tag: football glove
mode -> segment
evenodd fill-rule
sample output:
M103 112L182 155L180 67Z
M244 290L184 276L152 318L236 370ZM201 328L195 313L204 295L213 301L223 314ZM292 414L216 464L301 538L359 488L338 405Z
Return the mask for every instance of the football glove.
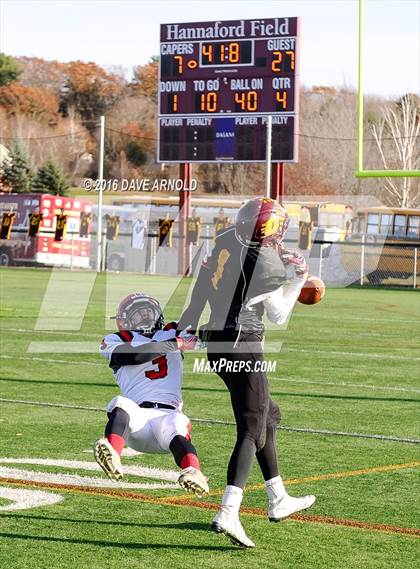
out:
M282 248L279 251L279 255L282 261L286 267L291 266L294 268L296 276L303 279L306 279L308 275L308 266L306 261L302 254L298 251L293 251Z
M195 334L194 333L194 332L191 325L188 325L188 326L180 331L177 331L176 336L181 338L188 337Z
M183 330L183 334L176 337L177 346L180 351L196 351L201 349L201 343L200 339L196 336L187 333Z

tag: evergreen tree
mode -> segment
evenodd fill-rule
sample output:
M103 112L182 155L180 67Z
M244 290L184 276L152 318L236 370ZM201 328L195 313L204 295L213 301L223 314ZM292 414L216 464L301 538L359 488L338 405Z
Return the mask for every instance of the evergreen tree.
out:
M143 165L147 162L147 155L144 149L141 144L137 141L131 141L126 144L125 149L126 155L128 160L135 166L139 167Z
M4 185L11 188L13 192L30 192L34 175L30 159L25 149L16 143L10 150L8 157L3 161L1 178Z
M15 60L11 57L3 53L0 53L0 86L8 85L10 83L17 80L21 72L19 67Z
M41 193L48 193L56 195L66 195L66 192L70 186L69 182L66 176L63 172L58 164L51 160L48 160L38 171L33 184L33 191Z

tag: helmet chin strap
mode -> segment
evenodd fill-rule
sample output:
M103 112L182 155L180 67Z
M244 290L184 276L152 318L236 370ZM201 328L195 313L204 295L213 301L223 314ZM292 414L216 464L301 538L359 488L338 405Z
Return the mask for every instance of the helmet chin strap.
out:
M159 318L157 321L152 324L148 325L143 325L143 326L138 324L134 325L130 325L129 329L137 332L141 334L152 334L158 330L162 328L163 321L162 323Z
M257 242L253 241L247 241L244 239L235 231L235 236L236 238L244 247L257 249L258 248L262 248L260 247L271 245L271 243L261 244Z
M236 238L241 244L242 245L246 247L254 248L259 246L259 244L255 242L249 241L240 236L236 230L235 231L235 236Z

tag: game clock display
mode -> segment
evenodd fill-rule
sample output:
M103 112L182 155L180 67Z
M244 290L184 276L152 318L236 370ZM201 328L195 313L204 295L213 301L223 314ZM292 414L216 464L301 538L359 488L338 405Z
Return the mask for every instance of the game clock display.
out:
M253 49L253 45L252 41L247 41L227 42L222 40L218 42L207 42L200 44L199 50L200 56L200 67L223 65L251 65L253 61L252 53Z
M296 133L291 127L297 130L298 87L297 82L298 52L298 18L277 18L268 20L248 20L179 24L165 24L161 26L159 82L159 130L160 134L158 160L166 162L175 160L175 155L193 155L189 160L204 161L222 160L237 161L263 161L264 157L266 121L261 120L266 115L286 115L290 118L283 123L273 122L274 138L289 137L281 145L281 150L273 147L273 161L297 161ZM257 120L249 129L240 124L216 120L204 132L201 124L191 132L187 123L180 120L181 131L175 136L171 129L176 125L165 122L163 118L212 117L219 119L224 117L235 118L241 115L253 115ZM216 144L218 138L239 137L238 141L230 145L228 153L209 146ZM180 144L188 144L192 135L194 151L173 149L174 138L178 138ZM244 144L244 132L248 132L249 140ZM229 135L220 134L224 131L229 131Z

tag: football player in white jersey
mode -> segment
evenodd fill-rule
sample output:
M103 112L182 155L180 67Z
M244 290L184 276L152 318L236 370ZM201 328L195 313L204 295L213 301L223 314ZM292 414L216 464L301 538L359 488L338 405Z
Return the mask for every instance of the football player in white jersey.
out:
M107 475L117 482L123 475L120 457L124 446L146 453L172 453L176 463L181 469L178 481L181 487L200 496L209 492L207 480L201 471L197 453L190 438L191 424L189 419L182 411L183 351L199 349L200 339L186 331L177 334L176 323L170 323L165 326L161 306L157 300L142 293L133 293L122 300L115 316L118 332L107 335L100 346L100 355L107 359L122 393L113 399L108 405L108 419L104 438L98 439L94 446L95 459Z

